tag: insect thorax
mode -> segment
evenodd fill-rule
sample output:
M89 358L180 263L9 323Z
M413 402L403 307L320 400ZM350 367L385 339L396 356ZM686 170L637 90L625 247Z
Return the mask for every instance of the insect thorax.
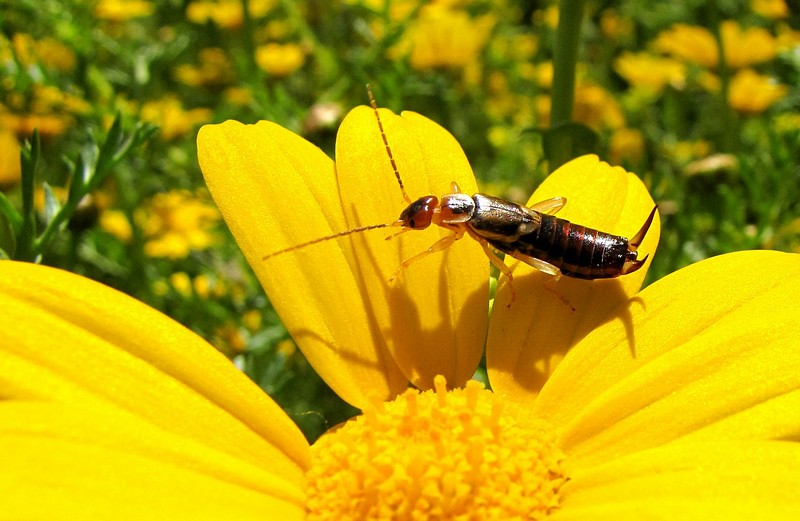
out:
M476 204L472 197L464 193L453 193L442 196L440 210L442 223L451 224L463 223L471 220L474 215Z
M475 194L472 198L476 204L473 217L469 224L478 235L490 240L500 240L506 242L513 242L521 236L535 232L541 224L541 215L527 208L502 199L482 194Z

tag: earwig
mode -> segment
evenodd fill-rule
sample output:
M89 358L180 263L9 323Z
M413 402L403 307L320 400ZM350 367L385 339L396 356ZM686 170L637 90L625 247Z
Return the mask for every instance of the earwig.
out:
M658 208L653 208L638 232L630 239L571 223L554 215L566 204L566 198L558 197L540 202L528 207L499 198L479 193L471 195L461 192L456 182L452 183L452 193L444 195L440 199L433 195L426 195L412 202L406 192L378 112L378 107L371 89L367 86L368 95L389 160L402 194L408 205L395 221L356 228L319 238L265 255L263 260L324 241L363 231L389 227L400 227L401 231L387 238L412 230L422 230L434 225L450 230L452 233L438 240L426 250L403 261L389 280L393 280L412 264L432 253L444 250L466 234L479 243L492 264L505 276L510 286L513 278L511 270L493 250L502 252L558 279L562 276L591 280L617 277L635 272L643 266L649 256L639 259L637 250L649 230Z

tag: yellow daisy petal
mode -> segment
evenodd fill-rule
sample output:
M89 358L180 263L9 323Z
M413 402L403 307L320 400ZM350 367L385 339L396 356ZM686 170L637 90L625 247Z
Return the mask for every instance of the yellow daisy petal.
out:
M730 254L703 261L663 278L637 295L616 317L597 328L571 351L540 394L531 412L561 427L561 445L572 461L605 461L635 451L657 446L679 438L697 440L748 439L795 439L800 435L796 419L800 401L800 320L796 300L800 292L800 255L768 251L750 251Z
M334 164L322 151L297 135L270 122L247 125L229 121L220 125L203 126L198 136L198 156L208 187L224 218L282 320L309 361L337 394L355 406L362 407L372 398L385 399L402 391L408 384L386 348L379 329L374 325L358 279L349 241L331 240L265 260L264 256L282 249L348 229L339 200Z
M265 470L261 461L249 462L165 430L131 413L114 408L86 408L81 405L28 400L5 400L0 403L0 485L3 491L0 508L6 519L69 519L106 518L119 514L121 505L128 505L124 517L128 519L264 519L265 512L279 519L304 519L304 497L297 485L291 485L284 476ZM125 376L117 373L116 377L123 381Z
M531 400L559 363L568 349L604 320L619 320L609 314L638 291L649 267L649 263L636 272L614 279L588 281L563 277L557 282L549 275L537 271L522 262L509 262L514 274L513 284L517 300L509 306L510 294L507 282L501 282L494 305L487 344L487 365L492 388L514 401ZM630 238L639 230L655 204L639 178L619 167L611 167L593 155L578 158L564 165L548 177L530 198L529 205L562 195L569 202L556 216L587 227ZM657 215L639 249L639 258L653 254L659 237L660 225Z
M562 508L550 518L554 521L581 520L669 519L674 520L705 520L709 519L778 521L800 519L800 497L797 493L797 484L800 479L800 445L793 442L765 441L758 442L717 441L701 443L674 443L659 448L635 453L615 459L603 465L585 470L576 470L562 490L563 496Z
M453 233L432 225L426 230L408 232L387 242L384 238L390 233L366 233L355 237L357 272L379 328L385 335L390 351L408 379L420 389L431 388L436 374L444 375L449 385L460 387L472 375L481 357L488 316L488 261L478 244L466 237L442 252L434 253L408 267L391 283L387 282L402 262L424 251L440 239ZM337 141L337 171L348 227L390 222L396 219L408 204L403 198L373 112L368 107L358 107L343 120ZM413 200L428 195L440 196L451 192L451 182L456 182L462 191L471 195L477 192L476 181L462 149L451 135L439 125L416 113L406 112L399 116L382 109L380 115L386 136L409 197Z
M182 457L169 450L169 459L184 467L215 474L208 469L246 463L253 471L278 476L293 487L296 501L303 471L310 465L308 447L300 432L283 411L217 351L188 330L141 303L100 284L58 269L8 261L0 263L0 293L4 307L0 319L0 393L7 400L45 403L108 419L116 428L140 435L141 452L151 457L161 449L147 443L149 433L157 433L160 438L182 441L193 455ZM88 421L75 427L77 436L83 434L91 441L103 436L108 428ZM57 424L41 428L41 435L58 433Z

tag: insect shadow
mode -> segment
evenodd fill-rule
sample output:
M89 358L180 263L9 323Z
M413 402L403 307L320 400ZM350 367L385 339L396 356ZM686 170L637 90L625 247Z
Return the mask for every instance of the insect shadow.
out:
M485 337L485 329L476 327L474 310L486 312L488 297L488 278L467 294L458 308L451 307L452 299L448 290L446 264L447 258L455 253L449 248L440 252L438 276L439 280L437 293L428 297L435 300L440 319L432 328L424 324L416 302L402 280L390 280L380 268L378 260L369 248L363 248L358 255L362 262L354 268L354 275L364 281L368 275L381 281L380 287L383 294L376 297L387 302L389 311L388 324L379 332L382 338L391 338L408 346L395 349L394 356L401 357L397 364L411 372L407 375L418 387L429 388L433 386L433 377L437 374L446 375L448 387L458 387L464 384L480 361L483 349L473 349L469 354L459 351L459 342L463 348L470 341L482 344ZM444 358L455 362L458 366L469 370L450 367L430 367L430 361L426 361L425 351L452 349L452 356ZM360 285L361 297L367 302L371 302L367 286ZM386 241L385 248L401 248L401 240ZM443 338L449 340L451 344L446 346L441 344ZM475 331L480 337L469 335L468 331ZM352 237L353 242L363 240L359 237ZM407 277L407 273L403 272L398 276ZM406 348L412 343L416 347Z
M538 392L549 378L555 367L570 349L601 325L619 320L622 327L617 338L608 340L615 343L615 348L626 349L632 359L637 357L636 328L632 318L633 306L644 305L639 297L629 297L620 280L613 279L586 281L563 278L555 283L545 274L533 271L515 277L518 284L518 299L511 311L506 310L503 299L509 299L507 292L498 292L491 319L488 344L493 346L500 341L504 342L502 355L494 356L491 351L487 354L492 371L513 376L519 384L532 393ZM572 312L553 291L559 292L572 302L576 312Z

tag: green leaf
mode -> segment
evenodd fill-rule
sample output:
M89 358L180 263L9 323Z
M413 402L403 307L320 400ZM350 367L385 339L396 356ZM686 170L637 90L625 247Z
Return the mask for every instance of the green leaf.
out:
M45 199L44 218L46 224L49 224L61 209L61 205L56 196L52 188L48 183L44 182L43 185Z
M5 260L10 258L13 256L16 249L16 235L14 227L6 215L5 211L0 212L0 259ZM0 201L7 201L4 195L0 192ZM20 219L21 223L21 216L17 215ZM1 203L0 207L4 207Z
M21 230L23 221L22 215L7 198L4 193L0 192L0 216L2 216L11 227L11 229L15 236L19 234Z
M38 132L35 128L32 137L20 150L21 165L22 219L16 238L15 258L30 262L35 260L36 255L33 250L36 234L36 216L34 202L34 186L36 172L41 154L41 144Z

